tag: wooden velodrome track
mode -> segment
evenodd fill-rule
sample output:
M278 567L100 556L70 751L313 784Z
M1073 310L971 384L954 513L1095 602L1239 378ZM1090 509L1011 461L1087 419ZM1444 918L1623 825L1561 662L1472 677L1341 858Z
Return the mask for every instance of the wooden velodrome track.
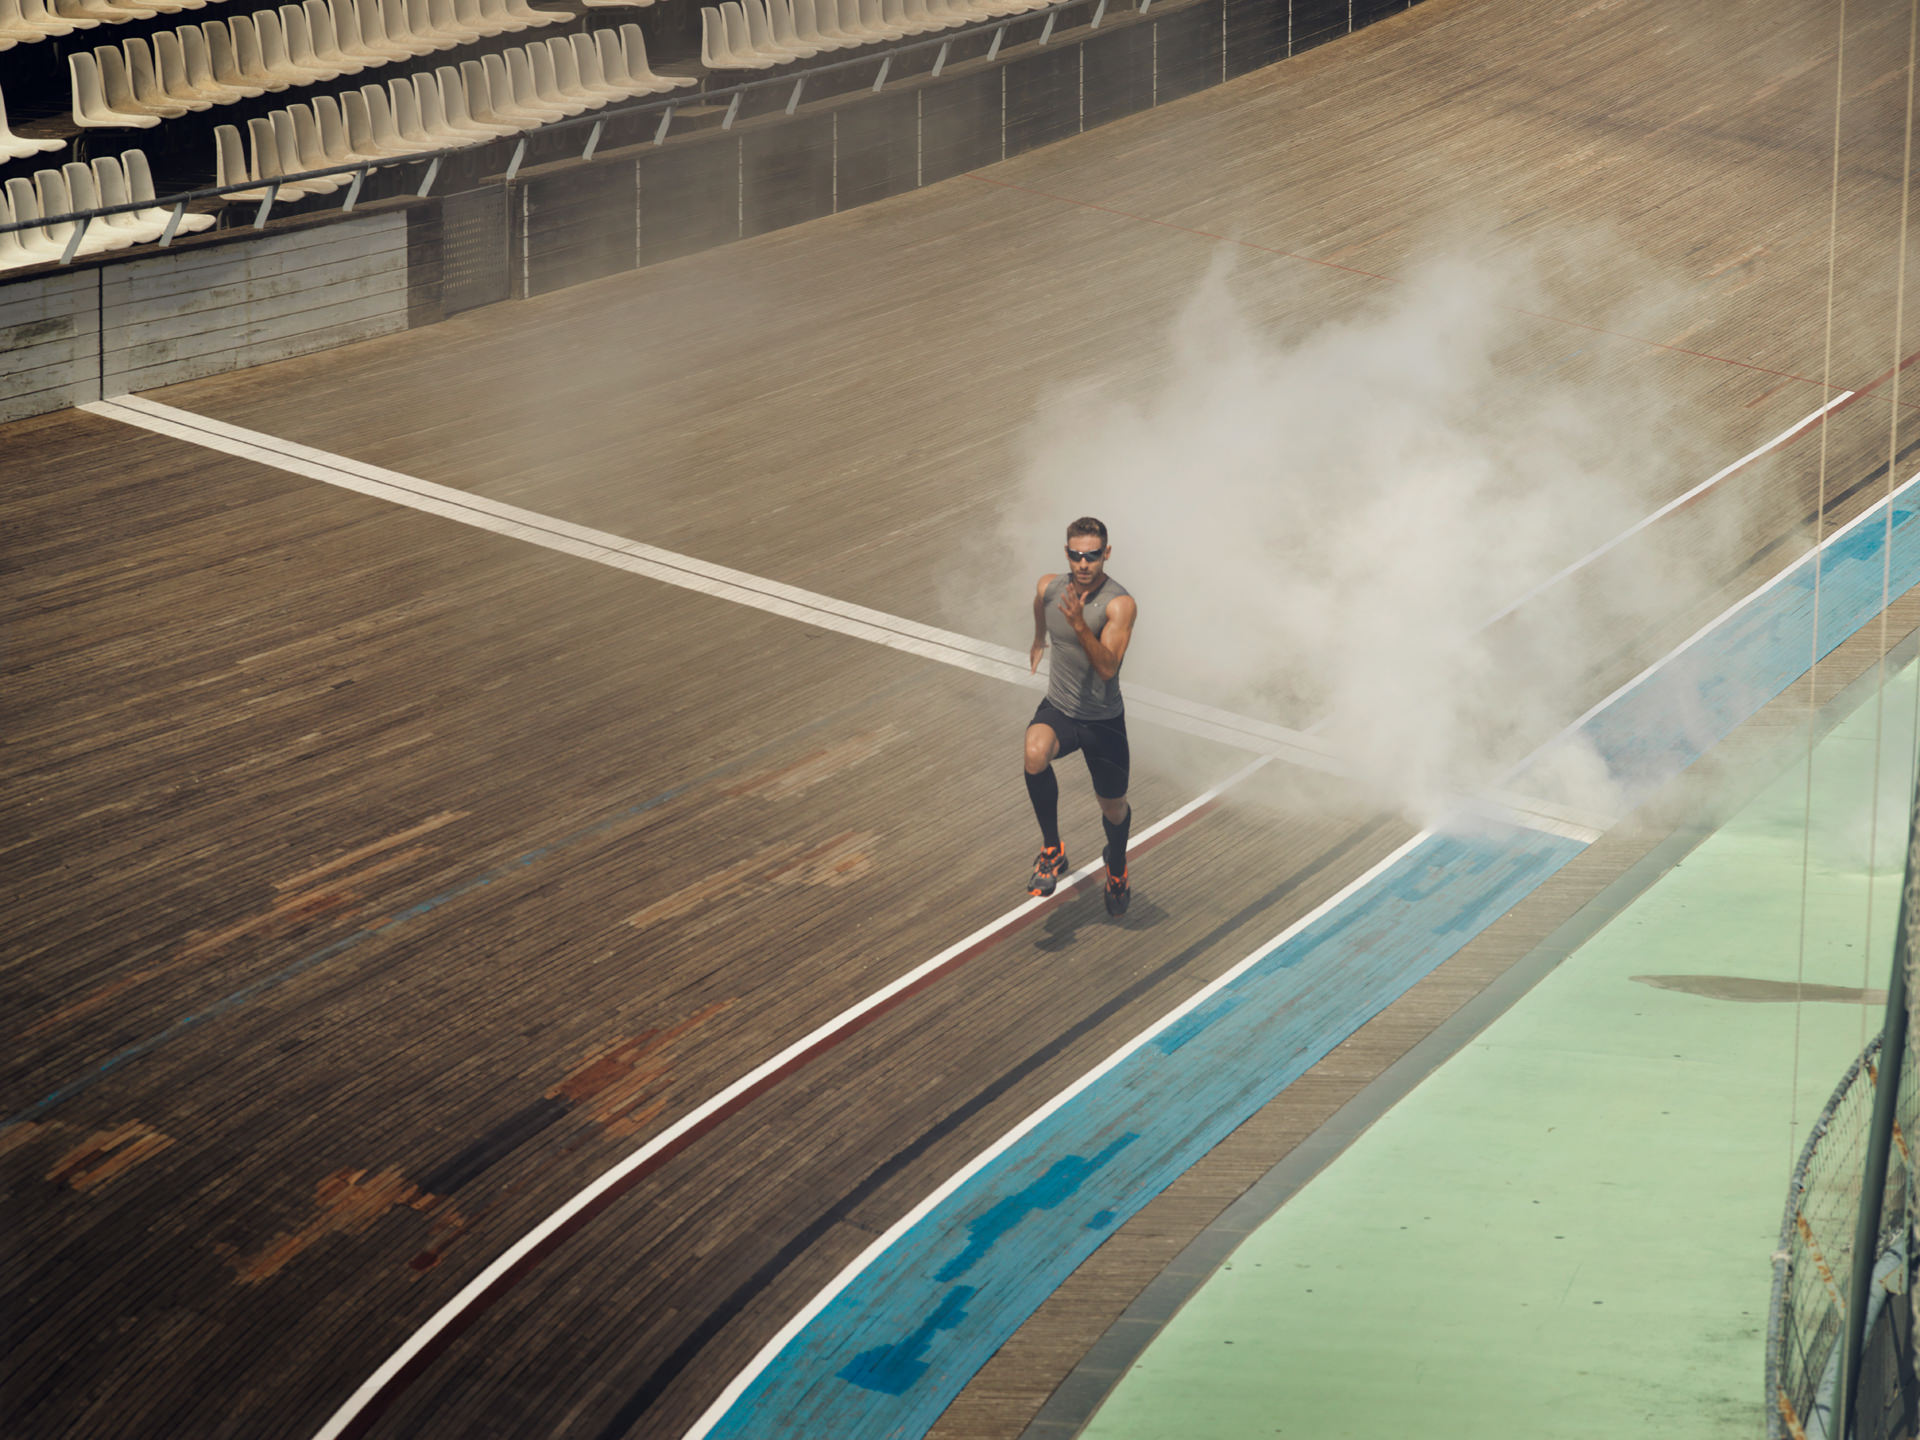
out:
M1028 692L80 413L0 429L8 555L4 819L8 1335L0 1431L17 1436L309 1435L443 1300L615 1160L815 1025L1012 907L1034 843L1015 761ZM991 534L1034 397L1065 377L1153 373L1168 320L1228 236L1256 307L1264 274L1286 275L1262 322L1301 327L1354 312L1441 234L1493 249L1595 223L1680 286L1681 322L1656 335L1611 334L1608 265L1561 275L1555 314L1531 321L1543 365L1580 350L1594 386L1652 373L1714 469L1823 403L1835 7L1751 0L1685 22L1650 0L1435 1L1300 59L973 175L841 216L438 327L156 393L164 403L963 633L1020 643L1024 594L986 615L941 592L955 538ZM1285 799L1215 808L1139 860L1134 912L1111 924L1091 891L1070 898L725 1119L547 1255L406 1384L372 1429L379 1436L677 1435L844 1261L1032 1107L1412 833L1337 790L1308 813ZM1011 1437L1147 1277L1265 1166L1653 842L1651 822L1605 841L1339 1050L1107 1245L953 1404L935 1434ZM1832 383L1869 392L1827 426L1830 526L1856 515L1885 483L1907 7L1854 2L1849 39ZM1735 477L1744 527L1713 587L1596 663L1568 718L1778 568L1802 539L1815 505L1817 430ZM1245 758L1183 738L1178 776L1138 725L1133 799L1143 827ZM1098 833L1076 762L1063 768L1063 816L1077 861ZM1699 507L1676 517L1660 544L1724 522Z

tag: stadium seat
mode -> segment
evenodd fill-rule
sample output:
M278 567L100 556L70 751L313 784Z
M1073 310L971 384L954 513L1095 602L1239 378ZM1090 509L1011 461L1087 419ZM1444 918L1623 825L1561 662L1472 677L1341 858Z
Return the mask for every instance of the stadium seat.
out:
M114 156L96 157L91 163L98 202L102 207L134 203L121 161ZM127 238L130 244L155 240L164 230L168 212L161 211L157 222L150 218L152 212L125 212L103 217L95 223L106 226Z
M422 128L429 134L444 137L438 143L442 145L479 145L491 142L497 136L471 123L457 123L449 114L438 76L422 73L413 76L409 82L413 90Z
M18 44L31 43L53 36L66 36L82 26L49 11L45 0L0 0L0 51Z
M501 123L484 120L472 113L460 70L452 66L440 66L432 75L440 106L449 126L459 132L473 133L486 141L518 133L516 128ZM416 76L417 81L428 77Z
M152 204L156 199L156 193L144 151L138 149L123 151L120 158L125 174L132 202ZM186 213L176 230L176 234L189 234L212 228L216 223L216 217L208 214ZM171 209L156 207L136 213L145 218L160 217L163 223L171 214Z
M56 139L41 139L21 137L12 132L7 119L4 102L4 94L0 92L0 162L7 161L41 153L50 153L66 148L67 141Z
M552 54L557 78L563 90L598 97L601 103L627 98L628 91L608 81L600 68L598 53L590 36L576 33L570 36L554 37L545 42Z
M78 162L70 162L59 167L58 173L64 183L70 208L75 211L92 211L101 208L103 202L97 188L94 171L89 165ZM89 223L80 253L97 253L128 248L135 243L134 238L119 227L108 225L103 217Z
M543 115L548 121L570 117L587 107L548 98L540 93L528 50L524 47L510 47L500 55L506 65L513 93L520 108Z
M35 226L0 236L0 246L7 246L11 240L11 252L17 264L36 264L60 260L65 246L51 241L43 228ZM33 184L28 179L16 178L5 182L4 189L12 221L29 224L38 221L42 213Z
M74 51L68 57L73 100L72 112L75 123L82 128L150 128L159 124L162 117L148 114L137 107L128 84L123 54L115 47L102 47L96 52Z
M71 193L66 171L49 169L35 172L34 185L37 192L39 217L54 216L98 207L94 201L90 170L85 189L80 201ZM122 246L119 237L96 222L89 225L75 255L90 255ZM78 222L68 221L54 224L42 224L41 232L64 252ZM74 166L79 170L86 171L86 166Z
M228 92L240 98L256 98L266 92L264 87L250 82L242 76L232 33L224 21L213 20L200 23L199 27L207 50L213 79Z
M335 78L331 68L317 64L309 65L294 60L283 17L278 10L260 10L252 17L257 34L262 60L267 74L285 80L289 87L301 87Z

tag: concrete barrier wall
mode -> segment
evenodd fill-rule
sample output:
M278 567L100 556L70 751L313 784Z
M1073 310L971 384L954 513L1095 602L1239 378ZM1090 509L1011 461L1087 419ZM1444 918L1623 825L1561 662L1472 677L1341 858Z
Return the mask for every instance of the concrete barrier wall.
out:
M391 213L173 251L150 253L136 260L25 279L0 287L0 420L14 419L99 398L225 372L408 328L410 295L409 222L406 213Z

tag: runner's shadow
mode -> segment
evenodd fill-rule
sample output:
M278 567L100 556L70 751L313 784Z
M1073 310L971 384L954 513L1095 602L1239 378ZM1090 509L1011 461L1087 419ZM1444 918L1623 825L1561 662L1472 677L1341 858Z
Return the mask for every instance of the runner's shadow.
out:
M1043 933L1035 942L1035 949L1055 953L1065 951L1078 942L1080 928L1091 925L1110 926L1132 931L1151 929L1169 917L1167 911L1136 893L1126 914L1110 918L1105 912L1103 895L1099 888L1092 888L1048 914L1041 926Z

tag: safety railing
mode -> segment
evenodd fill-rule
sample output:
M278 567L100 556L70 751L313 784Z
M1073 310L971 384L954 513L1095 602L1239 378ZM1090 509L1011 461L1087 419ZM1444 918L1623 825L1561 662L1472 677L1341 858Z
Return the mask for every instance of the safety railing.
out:
M1039 45L1050 43L1062 12L1093 6L1088 28L1097 29L1115 10L1146 14L1155 0L1058 0L1052 4L986 21L981 24L782 75L758 77L724 87L609 106L594 113L552 121L517 137L503 177L514 180L526 157L530 140L586 129L589 133L578 159L591 161L610 122L659 113L651 144L659 147L668 139L675 113L696 105L711 108L725 100L727 108L718 128L729 131L739 117L743 99L757 92L789 88L784 114L793 116L810 81L858 69L874 68L871 92L883 91L899 57L938 50L928 75L936 78L942 73L956 43L991 36L983 61L996 60L1011 26L1041 19ZM171 216L153 248L166 248L173 242L190 205L238 193L266 190L250 223L257 231L265 226L281 190L314 179L353 176L339 209L343 214L354 210L368 176L376 172L425 165L414 196L429 197L445 160L477 149L469 143L376 160L358 160L314 169L193 189L164 196L0 224L0 233L73 225L59 264L72 264L93 221L116 215L170 208Z

